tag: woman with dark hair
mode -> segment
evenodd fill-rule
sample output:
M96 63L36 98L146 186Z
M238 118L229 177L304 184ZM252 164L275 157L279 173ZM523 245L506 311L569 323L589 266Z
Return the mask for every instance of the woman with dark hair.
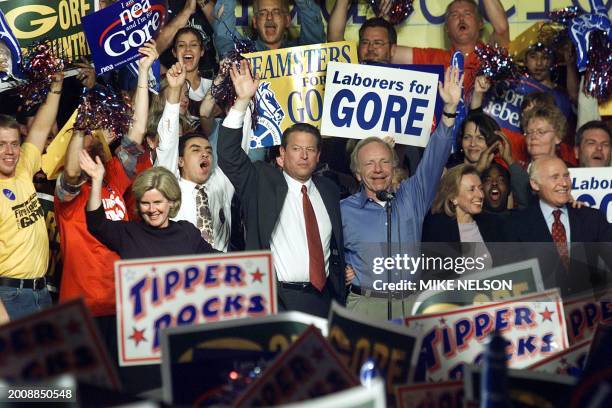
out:
M86 151L81 151L79 157L81 168L92 178L92 185L87 207L86 217L88 229L91 234L110 249L118 253L121 259L141 258L217 252L202 238L199 230L187 221L174 222L170 220L179 210L181 203L181 191L175 176L169 171L162 167L149 168L138 175L134 181L132 188L137 204L137 210L143 222L127 221L112 221L107 219L102 206L101 195L102 183L105 171L103 164L97 156L94 162Z
M528 174L512 156L512 146L494 119L481 110L470 111L463 124L461 136L461 150L449 160L449 168L461 163L467 165L474 166L480 174L486 171L494 161L508 169L510 185L514 200L514 206L520 208L526 207L529 201L528 183Z

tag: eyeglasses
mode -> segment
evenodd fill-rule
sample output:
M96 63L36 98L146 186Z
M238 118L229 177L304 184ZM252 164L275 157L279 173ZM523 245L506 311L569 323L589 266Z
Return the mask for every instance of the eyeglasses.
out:
M280 9L276 8L271 10L264 9L257 12L255 14L257 18L266 19L271 15L271 16L275 18L280 17L286 14L285 11L284 11Z
M388 41L376 40L372 41L364 39L363 39L359 41L359 46L362 47L368 47L368 49L371 45L373 48L379 48L389 43Z
M542 129L537 129L533 130L527 131L524 133L524 136L529 137L535 137L533 136L541 137L547 134L555 131L554 129L550 129L546 130Z
M293 152L298 153L303 153L305 152L309 154L313 154L317 152L317 148L313 146L303 146L293 145L289 147Z

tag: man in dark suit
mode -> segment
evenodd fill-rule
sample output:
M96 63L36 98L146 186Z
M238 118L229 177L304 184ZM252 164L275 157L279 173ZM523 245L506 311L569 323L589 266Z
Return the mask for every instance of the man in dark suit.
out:
M511 217L505 227L505 234L508 241L515 242L533 242L554 243L550 246L542 245L523 245L518 252L534 254L539 259L544 281L546 287L560 287L563 294L576 293L606 283L605 271L597 268L599 256L603 259L610 269L612 265L612 225L608 223L605 214L598 210L587 208L574 208L570 204L573 200L571 196L571 180L568 169L564 162L556 157L544 157L532 162L529 173L531 187L540 199L524 210L519 211Z
M332 298L344 305L344 263L341 250L343 243L339 204L339 192L334 183L327 179L312 175L320 155L321 136L317 129L307 124L296 124L284 132L278 162L282 171L269 164L261 162L251 162L241 147L243 119L248 106L257 89L259 81L252 78L246 61L242 61L240 69L232 68L231 75L237 97L236 101L219 130L218 154L220 167L232 182L240 199L246 228L246 249L271 249L278 286L279 310L296 310L327 317Z

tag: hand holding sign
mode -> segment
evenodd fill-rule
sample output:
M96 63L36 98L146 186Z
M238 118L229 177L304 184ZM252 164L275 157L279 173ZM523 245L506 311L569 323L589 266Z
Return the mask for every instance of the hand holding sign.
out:
M234 108L241 111L246 111L246 109L251 100L256 93L259 86L259 79L257 75L253 78L246 60L241 60L239 70L235 66L231 66L230 75L237 97Z
M138 63L139 69L142 73L148 74L149 70L155 61L159 56L156 47L156 42L152 39L139 48L139 52L142 56Z

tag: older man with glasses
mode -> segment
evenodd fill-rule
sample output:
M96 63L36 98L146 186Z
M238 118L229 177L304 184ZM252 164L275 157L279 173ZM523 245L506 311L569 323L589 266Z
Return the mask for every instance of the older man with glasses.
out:
M305 45L321 43L325 42L325 33L319 5L313 0L295 0L300 12L301 29L299 37L292 41L287 38L287 31L291 24L290 10L286 0L254 0L253 9L252 26L257 33L256 50L261 51ZM214 24L214 42L220 57L234 48L234 36L239 36L235 23L236 0L218 0L215 6L214 15L219 17Z

